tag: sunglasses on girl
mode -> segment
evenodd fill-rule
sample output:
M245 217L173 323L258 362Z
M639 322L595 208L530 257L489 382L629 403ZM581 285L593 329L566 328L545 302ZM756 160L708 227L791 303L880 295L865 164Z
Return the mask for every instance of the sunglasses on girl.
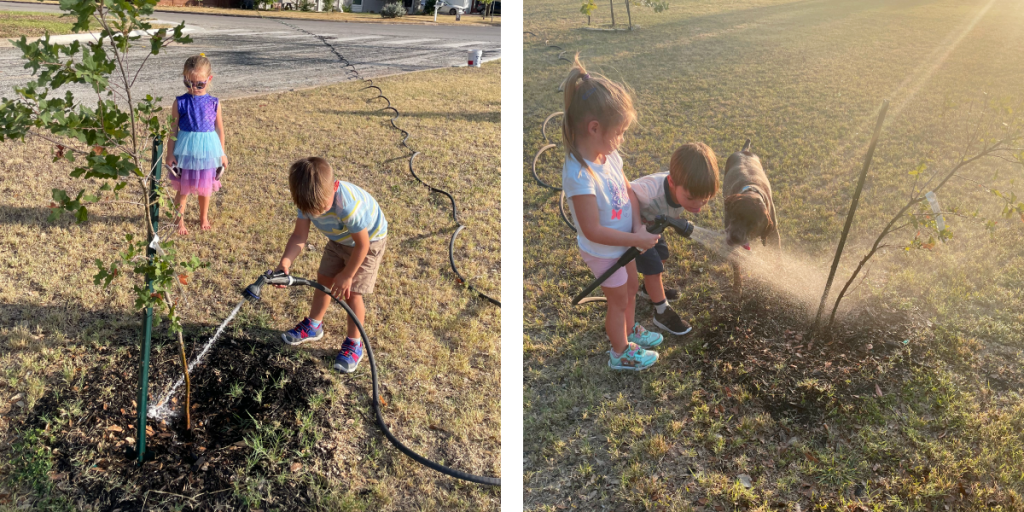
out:
M201 90L205 88L209 80L205 81L191 81L187 79L183 79L184 85L188 88L194 88L198 90Z

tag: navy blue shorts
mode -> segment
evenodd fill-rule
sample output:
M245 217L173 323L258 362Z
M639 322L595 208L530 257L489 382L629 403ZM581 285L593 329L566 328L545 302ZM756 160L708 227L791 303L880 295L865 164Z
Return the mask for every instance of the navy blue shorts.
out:
M636 263L637 271L644 275L655 275L663 273L664 269L663 261L669 259L669 251L664 236L661 236L655 246L636 257Z

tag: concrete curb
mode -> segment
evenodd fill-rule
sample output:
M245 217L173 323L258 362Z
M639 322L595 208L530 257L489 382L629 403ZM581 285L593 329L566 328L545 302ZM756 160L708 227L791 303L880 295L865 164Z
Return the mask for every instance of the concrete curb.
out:
M86 33L70 34L50 36L50 44L68 44L77 41L86 41L90 42L98 40L99 36L102 32L92 32ZM151 35L144 31L138 30L130 32L129 36L146 36ZM13 44L8 40L0 41L0 48L7 47L13 47ZM196 32L197 30L186 26L181 32L186 34ZM27 42L31 43L44 38L42 37L27 38ZM153 20L153 23L166 24L172 24L171 22L163 20Z

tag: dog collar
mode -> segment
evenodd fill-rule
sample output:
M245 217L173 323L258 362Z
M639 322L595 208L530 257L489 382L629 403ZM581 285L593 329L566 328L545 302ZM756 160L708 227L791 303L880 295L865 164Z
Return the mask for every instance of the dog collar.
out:
M759 190L756 186L752 185L745 185L738 193L743 193L749 190L751 190L757 193L760 199L765 206L767 206L768 202L763 192Z

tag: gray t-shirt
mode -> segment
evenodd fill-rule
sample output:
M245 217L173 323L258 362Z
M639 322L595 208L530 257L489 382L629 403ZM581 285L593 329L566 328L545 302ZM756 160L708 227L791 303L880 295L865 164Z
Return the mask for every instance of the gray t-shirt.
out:
M670 193L667 182L668 172L664 171L644 176L631 182L631 187L639 202L639 209L644 222L653 222L656 216L661 215L672 218L682 218L686 210L680 205L676 204L674 198L670 198Z

